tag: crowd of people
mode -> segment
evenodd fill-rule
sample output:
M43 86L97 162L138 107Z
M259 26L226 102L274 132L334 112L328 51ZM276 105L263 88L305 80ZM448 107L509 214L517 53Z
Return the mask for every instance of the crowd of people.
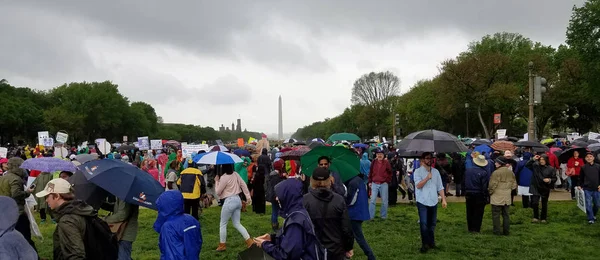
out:
M299 160L284 160L280 158L283 147L264 148L258 153L240 155L243 161L235 164L202 165L182 156L181 150L169 147L157 153L150 151L113 151L103 155L93 147L72 151L68 158L78 165L77 154L97 154L98 159L117 160L134 165L145 171L166 189L156 202L158 214L153 227L158 234L161 259L198 259L202 246L202 233L199 218L203 207L210 207L214 201L221 207L218 252L227 251L227 225L230 220L245 241L245 247L258 246L274 259L348 259L354 255L353 247L355 240L368 260L377 259L363 233L362 223L376 218L376 201L381 201L379 219L388 219L388 207L406 199L417 208L422 242L421 253L438 248L435 241L438 204L447 208L446 196L464 196L466 200L467 230L473 233L480 233L486 204L491 204L493 229L495 235L510 235L510 223L508 210L517 194L522 195L523 207L532 209L532 223L548 223L548 201L551 190L558 188L556 182L562 179L570 191L580 189L585 193L588 221L591 225L595 222L600 200L600 167L593 152L586 152L584 159L577 150L562 166L551 152L537 152L531 147L515 150L482 149L472 146L467 153L421 153L418 159L405 159L400 151L389 145L371 147L349 147L360 161L360 172L344 182L338 172L330 170L332 157L320 156L315 163L318 167L310 174L304 173ZM53 235L54 259L94 259L93 246L115 252L115 259L131 259L132 248L137 236L139 207L116 198L109 199L100 206L111 214L96 222L98 211L83 201L77 199L72 186L68 181L73 172L60 172L55 179L53 173L28 171L20 168L24 160L38 156L53 156L52 151L26 148L14 152L11 158L0 158L2 173L0 180L0 208L9 216L0 220L0 259L37 259L36 248L32 238L26 200L31 194L35 195L42 225L46 223L48 214L57 227ZM241 215L250 204L256 214L265 214L268 201L271 207L270 221L273 232L256 237L251 236L241 221ZM106 242L90 241L102 235L102 223L106 223L114 235L106 238ZM33 185L26 187L27 177L36 177ZM97 231L94 238L84 231L91 228ZM449 190L451 181L456 186L454 195Z

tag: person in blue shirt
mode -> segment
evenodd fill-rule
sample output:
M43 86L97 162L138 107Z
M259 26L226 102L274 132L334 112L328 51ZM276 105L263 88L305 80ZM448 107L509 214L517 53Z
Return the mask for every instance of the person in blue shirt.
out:
M363 153L362 158L360 161L360 173L367 177L364 178L365 184L369 183L368 182L368 176L370 169L371 165L371 161L368 159L368 155L365 151L365 153Z
M180 259L189 260L198 260L200 257L200 253L202 245L202 236L200 223L195 218L188 214L184 214L184 199L181 192L174 190L166 191L159 196L156 203L158 210L158 215L153 227L156 232L159 233L159 247L161 254L160 260Z
M426 152L421 155L420 165L422 166L414 171L414 179L418 212L420 221L420 229L422 242L421 253L425 253L430 249L438 249L435 243L434 232L437 220L437 214L438 194L442 200L442 207L446 208L447 204L443 186L441 176L438 170L432 167L433 159L433 154L429 152Z
M348 190L348 196L345 198L351 223L351 227L356 241L362 249L368 260L376 260L372 250L366 240L363 233L362 226L363 221L370 220L369 205L369 199L365 183L366 177L362 173L348 180L347 180L345 184Z

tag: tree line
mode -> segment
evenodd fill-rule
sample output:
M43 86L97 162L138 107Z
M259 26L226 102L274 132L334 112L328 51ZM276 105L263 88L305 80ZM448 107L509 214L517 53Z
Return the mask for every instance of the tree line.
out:
M220 139L226 142L235 140L241 137L246 140L250 137L259 138L261 134L256 132L217 131L211 127L206 126L163 123L161 117L157 116L155 109L149 104L142 102L131 102L119 92L118 86L109 81L99 82L84 82L65 84L47 91L34 90L26 87L16 87L11 85L5 78L0 83L0 144L20 142L30 144L37 144L37 131L48 131L53 135L60 130L69 134L69 144L76 144L86 141L92 141L98 138L105 138L112 142L120 142L125 135L130 142L142 136L148 136L152 139L169 139L187 142L211 141Z
M420 81L405 93L400 95L398 85L400 80L390 72L369 73L356 80L352 89L352 105L340 115L298 129L293 137L302 138L326 137L336 132L352 132L366 138L374 136L393 136L393 125L398 114L397 134L401 136L415 131L432 128L465 136L469 125L469 135L489 138L494 135L496 129L506 129L510 136L522 135L527 132L528 116L528 62L533 61L533 73L547 79L548 85L541 104L535 106L537 136L549 135L554 132L576 131L582 133L592 130L597 130L600 124L600 51L600 34L596 31L600 26L600 0L590 0L581 7L573 7L573 13L566 32L567 42L557 48L537 42L517 33L503 32L485 36L469 44L467 49L454 58L441 62L438 76ZM501 114L502 124L494 124L493 116L497 113Z

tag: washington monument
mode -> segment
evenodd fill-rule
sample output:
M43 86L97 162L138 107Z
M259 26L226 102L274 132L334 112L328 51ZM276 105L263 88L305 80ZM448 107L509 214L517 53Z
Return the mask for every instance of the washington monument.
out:
M283 140L283 130L282 113L282 100L281 95L279 95L278 104L278 140Z

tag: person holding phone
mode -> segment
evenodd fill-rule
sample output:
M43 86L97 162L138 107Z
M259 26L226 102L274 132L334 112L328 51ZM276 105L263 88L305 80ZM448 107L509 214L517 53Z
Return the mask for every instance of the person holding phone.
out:
M533 210L533 216L532 223L539 223L537 222L546 223L547 221L547 211L549 195L554 183L557 179L554 168L548 163L550 162L549 157L545 154L540 155L535 155L534 158L527 163L526 167L530 168L533 172L529 192L532 194L531 199L531 206ZM538 207L541 199L541 215Z

